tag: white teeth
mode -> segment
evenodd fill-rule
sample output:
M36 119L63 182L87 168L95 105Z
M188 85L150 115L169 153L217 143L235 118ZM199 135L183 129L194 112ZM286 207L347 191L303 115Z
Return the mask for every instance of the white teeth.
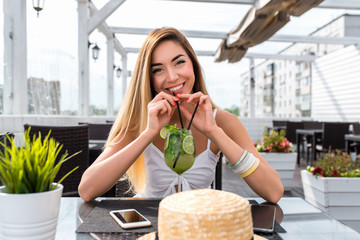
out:
M174 92L182 88L184 84L182 84L173 88L169 88L170 91Z

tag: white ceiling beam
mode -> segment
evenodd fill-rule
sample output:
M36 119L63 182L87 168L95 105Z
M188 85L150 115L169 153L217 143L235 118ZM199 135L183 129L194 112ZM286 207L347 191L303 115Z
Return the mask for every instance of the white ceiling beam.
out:
M302 43L310 43L329 44L338 44L347 45L356 44L360 44L360 38L358 37L333 37L313 36L308 36L288 35L274 35L274 36L268 39L267 41L278 42L292 42L297 43L301 42Z
M267 54L253 53L247 52L244 57L247 58L251 58L268 59L285 60L289 60L302 61L311 62L315 60L317 56L305 55L301 55L303 56L297 55L291 55L271 54ZM198 56L208 56L212 57L215 56L216 51L212 51L200 50L199 51L195 51ZM126 48L127 53L137 53L141 50L138 48Z
M360 10L360 1L356 0L326 0L317 6L317 8L324 8L343 9L356 10ZM183 1L194 2L215 3L219 3L238 4L246 4L255 5L256 0L167 0L170 1Z
M225 39L227 36L227 32L204 31L191 30L178 30L181 32L187 37L196 38L202 38L221 39ZM110 27L110 31L111 31L116 34L132 34L143 35L147 35L154 29L152 28L142 28L122 27Z
M215 51L197 50L199 51L195 50L196 55L201 56L215 56ZM138 53L140 50L140 48L134 48L128 47L126 48L125 48L127 53Z
M254 5L255 1L256 0L166 0L169 1L182 1L193 2L197 2L214 3L221 3L238 4L249 4Z
M247 58L269 59L282 60L290 60L299 61L312 62L317 58L316 56L306 55L291 55L273 54L267 54L253 53L247 52L244 57Z
M308 43L331 44L340 44L344 45L355 44L360 44L360 37L333 37L311 36L287 35L275 35L266 41L279 42L297 42ZM228 33L224 32L198 31L190 30L180 30L186 37L193 38L203 38L222 39L226 39ZM121 27L110 27L110 31L120 34L128 34L147 35L154 29L150 28L143 28Z
M103 33L106 37L107 38L113 38L114 36L113 32L111 31L109 27L104 20L98 27L99 31ZM124 48L116 38L114 38L115 48L119 53L120 54L124 57L126 56L126 52ZM89 3L90 9L92 14L94 14L98 11L95 5L90 0Z
M94 12L94 13L90 18L88 24L88 34L92 34L90 33L95 30L101 23L105 22L106 19L115 11L126 1L124 0L112 0L107 3L107 4L103 6L103 8L98 11Z
M326 0L317 6L319 8L324 8L341 9L356 10L360 10L360 1L358 0Z

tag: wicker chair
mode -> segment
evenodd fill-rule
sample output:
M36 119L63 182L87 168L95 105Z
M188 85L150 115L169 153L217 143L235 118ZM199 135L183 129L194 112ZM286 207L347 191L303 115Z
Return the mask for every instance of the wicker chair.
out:
M217 163L215 173L215 177L213 183L212 182L211 186L213 189L222 190L222 162L223 154L224 153L220 152L219 159Z
M272 120L273 126L274 127L279 127L286 126L286 124L287 120Z
M112 124L107 123L103 124L97 123L87 123L87 124L89 127L89 139L92 140L107 140L108 136L112 126Z
M338 149L342 151L345 151L345 140L344 136L348 133L350 123L346 122L324 122L323 125L322 142L316 144L315 149L316 153L327 152L330 148L332 151Z
M312 130L315 129L322 129L323 127L323 122L317 121L303 121L304 125L304 129ZM304 136L302 140L302 142L306 142L305 149L306 147L306 162L308 163L310 160L310 150L312 147L312 137L308 136ZM322 139L317 139L316 142L321 143Z
M9 132L4 133L0 134L0 142L4 143L5 145L10 146L10 142L8 140L6 135L7 135L11 138L14 138L14 134ZM0 146L0 152L1 150L4 154L4 148L1 144Z
M11 137L9 138L14 138L14 134L12 133L7 132L5 133L0 134L0 142L4 143L6 146L10 146L10 142L8 141L7 136ZM4 148L0 143L0 150L3 154L4 152ZM1 187L2 183L0 180L0 185Z
M349 132L357 135L360 135L360 123L358 122L353 122L355 123L351 123L352 127L353 132ZM360 144L357 142L352 142L349 147L356 152L356 155L360 153Z
M61 156L67 150L70 156L71 155L81 150L81 152L63 164L60 169L55 180L56 181L60 180L63 176L77 166L79 166L79 168L68 176L62 183L64 185L63 196L78 196L78 187L83 173L89 165L89 131L87 125L71 126L42 126L25 124L24 127L26 131L31 126L30 132L30 136L41 133L42 138L45 138L51 129L51 134L50 136L63 145L63 147L59 155Z
M304 129L322 129L322 126L323 122L317 121L303 121L304 125Z
M304 128L304 124L303 122L299 122L287 121L286 124L286 137L291 143L296 144L296 129L302 129Z

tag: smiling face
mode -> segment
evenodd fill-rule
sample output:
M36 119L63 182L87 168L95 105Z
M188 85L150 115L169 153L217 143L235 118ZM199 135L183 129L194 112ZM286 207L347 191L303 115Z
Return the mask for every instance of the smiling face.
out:
M175 41L169 40L165 40L158 45L153 52L151 60L151 78L152 84L154 88L157 93L163 91L169 94L172 94L172 92L179 93L192 93L193 86L195 81L195 76L193 67L191 59L181 45Z

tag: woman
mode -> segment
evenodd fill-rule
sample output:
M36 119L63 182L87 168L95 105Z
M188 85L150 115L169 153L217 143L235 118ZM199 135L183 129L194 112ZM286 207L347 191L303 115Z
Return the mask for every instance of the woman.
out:
M279 175L257 152L245 128L235 115L217 108L211 101L206 90L201 68L196 56L188 41L180 32L173 28L162 28L151 31L140 51L131 82L119 113L111 131L104 150L94 163L84 172L79 187L79 193L84 201L89 201L101 195L113 186L119 178L126 174L139 196L148 197L164 197L177 191L177 175L165 165L162 152L164 141L159 134L160 130L166 125L174 125L181 126L176 104L179 104L183 120L184 126L188 126L197 101L199 105L191 126L195 142L197 157L192 168L183 173L184 180L191 189L208 187L214 178L216 163L218 159L217 155L221 150L229 161L229 166L233 171L242 176L249 186L260 196L266 200L275 203L283 196L283 188Z

